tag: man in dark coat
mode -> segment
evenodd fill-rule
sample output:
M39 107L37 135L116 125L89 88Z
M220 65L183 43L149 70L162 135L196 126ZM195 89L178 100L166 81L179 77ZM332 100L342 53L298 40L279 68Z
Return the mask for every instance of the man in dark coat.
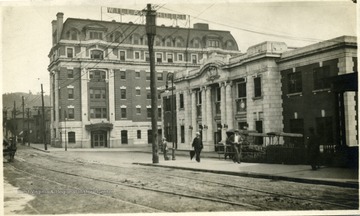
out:
M318 160L320 153L319 144L319 140L314 131L314 128L310 127L312 128L309 128L310 135L307 138L308 148L308 152L309 162L312 168L312 170L316 170L318 165Z
M192 147L194 147L196 157L196 161L199 162L200 162L200 155L201 151L203 148L203 144L200 136L200 132L198 132L197 131L196 136L193 140L192 145Z

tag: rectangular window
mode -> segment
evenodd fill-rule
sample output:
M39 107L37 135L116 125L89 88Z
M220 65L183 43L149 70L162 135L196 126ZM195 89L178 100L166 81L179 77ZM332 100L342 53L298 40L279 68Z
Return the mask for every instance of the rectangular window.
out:
M162 114L161 116L162 109L160 108L158 108L158 119L161 119Z
M121 92L120 93L121 95L121 99L126 99L126 89L122 89L120 90Z
M326 89L330 88L331 83L329 82L327 78L330 77L330 70L329 66L325 66L323 67L315 68L314 71L313 75L314 83L314 89L317 90L322 89Z
M139 51L135 51L134 54L134 59L136 60L140 60L140 52Z
M68 88L68 99L74 99L74 89L72 88Z
M140 89L136 89L136 96L141 96L141 90Z
M126 71L120 71L120 79L126 79Z
M161 63L162 61L162 53L156 53L156 62Z
M95 89L91 88L90 90L89 88L90 99L106 99L106 90L104 89Z
M146 62L150 62L150 57L148 52L145 52L145 60Z
M237 84L237 88L238 87L237 89L238 91L237 97L240 98L246 98L246 82L241 82Z
M121 133L121 143L124 144L128 144L128 132L126 130L122 130Z
M294 73L289 73L288 76L288 93L295 93L302 92L302 76L301 72L298 72Z
M90 118L107 118L107 108L90 108Z
M75 132L68 132L68 143L75 143L76 141L75 136Z
M102 32L90 32L90 39L98 39L102 40Z
M140 73L141 72L137 71L135 73L135 78L140 78Z
M216 97L215 104L215 111L216 115L220 115L221 113L221 89L220 87L216 87L215 92Z
M136 113L137 115L141 115L141 108L137 107L139 108L136 108Z
M162 81L163 79L163 73L162 72L158 72L157 75L157 80Z
M151 118L151 108L147 108L147 118Z
M191 57L191 61L193 64L197 64L198 62L197 58L197 54L192 54Z
M74 108L68 108L68 119L74 119Z
M73 58L74 55L73 48L68 48L66 49L67 53L67 57L69 58Z
M181 62L184 61L184 54L180 53L178 53L177 56L178 57L177 60Z
M124 51L119 51L119 55L120 61L125 61L126 52Z
M147 90L147 99L151 99L151 90Z
M146 72L146 80L150 80L150 72Z
M173 63L173 54L167 54L167 62L169 63Z
M121 118L127 118L127 109L125 108L121 108Z
M73 69L67 69L67 77L70 79L74 78L74 73Z
M255 121L256 132L257 131L259 133L263 133L263 124L262 120L258 120L260 121ZM256 144L263 144L263 138L260 138Z
M255 92L254 97L257 98L255 97L260 97L262 96L261 83L261 77L257 77L255 78L254 79L254 94Z
M141 130L137 130L137 139L141 139Z
M183 125L180 126L181 132L180 130L181 139L181 143L185 143L185 126Z
M180 99L179 97L180 101L180 109L184 109L184 94L181 94L179 95Z
M104 81L106 78L106 73L103 71L90 71L89 73L89 77L92 82L100 81Z

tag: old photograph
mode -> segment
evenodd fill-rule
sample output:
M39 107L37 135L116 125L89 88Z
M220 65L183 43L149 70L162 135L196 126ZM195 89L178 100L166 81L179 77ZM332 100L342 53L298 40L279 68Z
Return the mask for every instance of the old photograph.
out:
M4 1L0 2L1 12L1 69L3 161L2 171L3 197L1 215L78 215L82 214L147 215L310 215L359 215L359 155L357 26L358 6L357 0L299 1L196 0L120 1L109 0L99 1Z

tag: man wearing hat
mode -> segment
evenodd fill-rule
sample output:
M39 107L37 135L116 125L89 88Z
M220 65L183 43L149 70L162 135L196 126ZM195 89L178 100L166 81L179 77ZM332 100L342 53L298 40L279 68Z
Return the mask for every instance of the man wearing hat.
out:
M192 145L192 147L194 147L196 157L196 161L199 162L200 162L200 155L201 151L203 148L203 144L200 136L200 132L196 132L196 136L193 140Z
M240 163L241 155L241 145L242 139L239 133L239 130L235 129L237 130L234 130L234 134L229 137L229 141L232 146L233 150L234 150L234 154L233 161L236 163Z

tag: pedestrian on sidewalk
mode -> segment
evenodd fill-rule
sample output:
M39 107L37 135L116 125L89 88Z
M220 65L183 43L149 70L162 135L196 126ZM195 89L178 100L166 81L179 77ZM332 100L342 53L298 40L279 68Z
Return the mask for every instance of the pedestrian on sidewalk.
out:
M242 137L240 135L239 130L235 129L237 130L234 130L234 134L231 135L228 139L228 141L231 145L233 149L234 155L233 159L234 163L241 163L241 149Z
M319 141L318 137L315 133L314 128L310 127L309 130L310 133L308 137L307 136L307 141L308 155L309 163L311 166L312 170L316 170L318 166L318 160L320 153L319 145Z
M203 150L203 145L202 140L200 136L200 132L196 132L196 136L193 140L192 145L192 147L194 147L196 157L196 161L199 162L200 162L200 155L202 148Z
M165 137L163 137L162 142L163 153L164 155L164 160L169 160L169 158L167 154L168 152L167 142Z

